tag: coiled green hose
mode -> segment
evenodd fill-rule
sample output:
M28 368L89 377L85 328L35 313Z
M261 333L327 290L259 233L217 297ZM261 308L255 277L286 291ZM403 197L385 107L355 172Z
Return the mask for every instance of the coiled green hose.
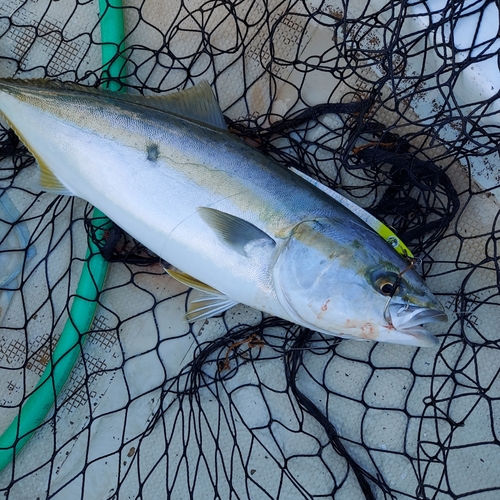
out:
M19 414L0 437L0 471L7 466L40 426L70 375L76 361L81 352L85 337L91 326L97 306L97 299L104 283L108 265L107 261L103 258L98 248L89 237L86 257L68 318L50 360L33 392L27 399L21 408ZM99 0L103 66L102 75L106 82L104 86L109 90L120 91L122 87L121 82L125 69L125 59L120 55L124 37L124 27L121 0ZM98 239L103 239L105 230L112 224L102 212L94 208L93 215L93 223Z

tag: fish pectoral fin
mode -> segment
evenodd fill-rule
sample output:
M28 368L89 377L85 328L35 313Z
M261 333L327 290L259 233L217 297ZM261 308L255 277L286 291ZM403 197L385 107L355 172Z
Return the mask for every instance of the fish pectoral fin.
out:
M53 194L73 196L74 195L55 175L47 166L34 155L37 162L39 166L39 177L38 181L39 187L42 190Z
M220 240L227 246L241 255L248 257L245 246L252 241L262 240L275 246L277 242L266 233L254 225L238 217L212 208L205 207L201 207L197 209L200 216L215 233Z
M170 276L186 286L202 292L201 296L191 302L186 313L186 319L190 322L206 319L221 314L238 303L232 299L210 286L185 273L171 269L165 269Z

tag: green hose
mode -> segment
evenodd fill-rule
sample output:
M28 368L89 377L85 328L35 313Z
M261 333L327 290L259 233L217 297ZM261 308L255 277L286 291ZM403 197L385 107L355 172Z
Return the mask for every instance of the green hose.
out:
M121 54L124 42L124 26L122 0L99 0L101 39L102 44L101 49L103 66L101 78L107 81L103 85L107 90L116 91L122 91L123 87L121 82L124 78L126 62L124 58Z
M28 441L35 430L42 424L43 420L54 403L57 396L67 380L80 353L84 339L81 334L89 330L97 305L96 300L103 284L107 269L107 263L103 258L95 244L89 239L89 246L84 264L70 313L50 360L32 394L27 398L18 415L0 437L0 469L4 468Z
M87 253L75 295L68 318L50 360L33 392L27 399L21 408L19 414L0 437L0 471L7 466L40 426L70 375L76 361L81 352L86 333L90 330L97 306L97 300L104 283L108 264L93 241L89 237ZM107 80L106 89L118 91L122 88L120 81L123 76L125 68L125 60L120 54L124 36L123 12L121 8L121 0L100 0L99 5L101 17L100 21L102 45L103 79ZM104 230L111 228L112 223L104 214L95 208L93 212L93 224L98 240L104 239Z

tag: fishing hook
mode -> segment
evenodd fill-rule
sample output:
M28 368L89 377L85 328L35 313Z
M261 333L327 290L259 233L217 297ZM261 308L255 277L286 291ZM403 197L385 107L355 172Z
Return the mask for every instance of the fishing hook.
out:
M399 273L394 283L393 283L391 292L388 297L383 311L383 316L384 318L390 326L393 326L392 319L389 313L389 306L391 301L400 285L401 285L402 277L406 272L414 267L418 259L413 258L408 260L408 265L404 270ZM407 307L408 303L404 306Z

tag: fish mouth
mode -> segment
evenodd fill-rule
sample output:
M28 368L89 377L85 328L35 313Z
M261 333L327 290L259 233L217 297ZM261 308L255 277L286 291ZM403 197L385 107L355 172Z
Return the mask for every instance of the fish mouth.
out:
M395 306L389 308L390 317L392 326L400 335L404 336L404 343L421 347L429 347L436 346L439 342L435 335L425 329L423 325L430 323L441 322L446 322L448 318L443 309L432 309L410 306Z

